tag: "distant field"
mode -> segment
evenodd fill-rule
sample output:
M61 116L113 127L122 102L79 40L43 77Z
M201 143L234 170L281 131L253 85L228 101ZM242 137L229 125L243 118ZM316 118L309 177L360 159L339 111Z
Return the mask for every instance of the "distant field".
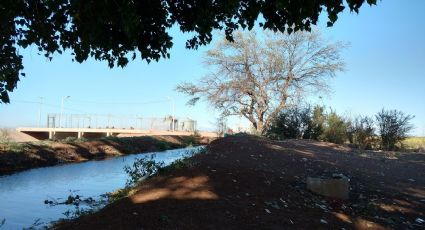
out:
M425 137L410 137L408 138L402 142L403 148L407 150L419 150L423 152L425 151Z

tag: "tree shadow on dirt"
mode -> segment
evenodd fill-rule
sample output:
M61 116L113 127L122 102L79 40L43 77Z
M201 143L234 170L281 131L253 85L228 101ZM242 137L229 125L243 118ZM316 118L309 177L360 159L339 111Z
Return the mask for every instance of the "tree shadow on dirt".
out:
M425 208L422 198L425 183L420 175L424 170L420 164L406 170L405 165L394 161L390 163L375 159L363 158L337 146L327 146L322 143L308 142L276 142L250 136L246 137L229 137L214 142L210 145L207 153L194 158L198 163L194 168L173 170L164 175L152 178L142 184L136 194L113 203L94 215L81 217L79 220L61 225L65 229L100 229L237 229L241 228L280 229L326 229L343 228L347 229L412 228L423 227L414 221L423 215ZM339 172L351 178L350 199L344 201L327 198L314 194L306 189L305 181L307 176L318 175L325 172ZM416 181L409 181L413 177Z

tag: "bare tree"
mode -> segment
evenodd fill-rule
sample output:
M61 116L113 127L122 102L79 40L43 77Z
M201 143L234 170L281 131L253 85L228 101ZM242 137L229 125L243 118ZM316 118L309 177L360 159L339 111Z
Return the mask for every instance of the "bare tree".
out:
M267 33L257 34L253 32L246 33L240 32L235 35L235 42L230 42L224 39L206 53L205 62L208 67L212 67L212 72L204 77L197 83L182 83L175 89L192 97L188 104L195 104L202 96L214 107L222 112L225 116L236 115L241 115L248 119L257 132L262 134L266 128L279 113L283 109L308 93L322 91L328 89L327 80L338 72L343 70L344 64L341 58L340 53L344 45L340 43L326 43L317 31L312 32L297 32L290 35L279 33Z

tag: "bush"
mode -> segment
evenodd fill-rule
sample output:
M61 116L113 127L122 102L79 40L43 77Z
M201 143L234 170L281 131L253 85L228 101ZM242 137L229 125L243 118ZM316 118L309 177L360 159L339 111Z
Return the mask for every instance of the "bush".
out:
M286 139L300 139L304 137L309 135L312 129L312 114L310 105L305 107L297 107L287 108L281 111L277 118L273 121L271 126L267 128L266 132L266 136L272 139L279 139L277 140ZM308 132L308 134L305 133Z
M396 144L403 140L407 137L408 132L412 130L413 126L409 122L415 117L411 115L405 115L403 112L395 110L388 110L382 109L376 116L379 132L381 139L381 148L385 150L389 150L391 151L396 149Z
M351 125L351 133L352 137L350 142L354 144L358 147L363 150L366 149L372 149L372 142L373 144L375 134L374 123L373 117L363 116L358 116Z
M155 145L157 149L161 150L159 151L164 151L170 149L170 144L168 142L162 141L158 141Z
M158 170L164 166L164 162L157 162L154 160L155 156L155 153L148 158L136 158L132 166L125 165L124 170L128 175L129 179L128 178L125 186L130 187L136 184L142 180L155 174Z
M322 133L321 139L334 143L339 144L343 144L347 139L347 124L344 119L335 112L331 111L328 115L326 120L325 127L323 134Z
M304 133L304 138L310 139L319 140L322 135L323 135L326 118L326 116L324 112L324 107L322 106L315 106L312 113L311 124L306 131L305 135Z

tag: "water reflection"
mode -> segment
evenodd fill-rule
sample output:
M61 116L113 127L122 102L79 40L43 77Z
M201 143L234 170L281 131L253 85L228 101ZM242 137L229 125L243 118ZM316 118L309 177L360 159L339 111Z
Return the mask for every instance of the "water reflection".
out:
M163 161L166 165L184 156L190 151L196 150L201 147L192 147L190 148L180 149L154 153L148 153L131 155L100 161L93 161L81 163L34 169L7 176L0 177L0 223L4 217L7 220L1 229L21 229L29 226L40 218L39 222L47 223L64 217L63 213L65 213L70 207L66 205L61 205L53 206L42 203L46 200L59 199L65 199L71 193L77 193L86 197L98 198L102 194L124 187L127 177L123 169L125 165L132 164L135 158L146 157L155 154L155 161Z

